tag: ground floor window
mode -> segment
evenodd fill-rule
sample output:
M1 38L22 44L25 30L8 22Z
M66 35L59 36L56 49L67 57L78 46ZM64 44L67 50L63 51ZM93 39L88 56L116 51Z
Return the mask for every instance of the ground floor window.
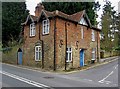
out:
M72 48L68 47L67 46L66 55L66 62L71 62L72 60Z
M41 46L35 46L35 61L40 61L42 58L42 53Z
M95 53L96 49L94 47L92 50L92 60L93 60L97 59L94 57L96 57Z

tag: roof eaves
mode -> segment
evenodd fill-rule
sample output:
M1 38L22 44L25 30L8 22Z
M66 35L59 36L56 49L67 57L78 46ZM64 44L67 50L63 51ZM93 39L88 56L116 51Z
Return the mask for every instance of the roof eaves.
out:
M37 20L37 23L40 19L43 12L45 16L47 19L48 17L44 10L42 10Z
M96 27L92 26L92 29L100 31L102 30Z
M22 25L26 25L30 16L30 13L27 17L26 21L23 23L20 24Z

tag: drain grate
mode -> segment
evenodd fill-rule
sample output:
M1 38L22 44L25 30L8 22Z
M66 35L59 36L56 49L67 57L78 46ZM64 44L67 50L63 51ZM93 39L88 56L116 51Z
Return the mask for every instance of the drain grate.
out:
M49 79L53 79L55 77L50 76L46 76L42 78Z

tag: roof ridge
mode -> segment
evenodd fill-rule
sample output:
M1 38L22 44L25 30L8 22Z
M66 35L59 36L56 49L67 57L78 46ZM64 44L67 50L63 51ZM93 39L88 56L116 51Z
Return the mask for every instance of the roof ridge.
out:
M81 10L83 11L80 11L70 15L71 16L75 15L82 12L85 12L85 10Z
M68 15L68 16L70 15L58 10L58 12L63 13L61 14Z

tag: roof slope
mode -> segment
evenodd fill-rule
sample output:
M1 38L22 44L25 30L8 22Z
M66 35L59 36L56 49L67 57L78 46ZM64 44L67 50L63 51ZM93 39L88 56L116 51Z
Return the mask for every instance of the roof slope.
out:
M32 15L28 15L26 22L22 23L22 25L28 24L27 23L27 22L29 18L33 20L31 21L39 21L39 19L40 19L42 14L44 13L46 17L46 18L53 17L57 16L71 21L79 23L79 22L83 16L84 17L85 17L89 26L94 29L95 27L92 26L88 17L85 11L85 10L75 13L71 15L69 15L57 10L50 12L51 11L47 11L43 9L40 14L39 17L34 16Z

